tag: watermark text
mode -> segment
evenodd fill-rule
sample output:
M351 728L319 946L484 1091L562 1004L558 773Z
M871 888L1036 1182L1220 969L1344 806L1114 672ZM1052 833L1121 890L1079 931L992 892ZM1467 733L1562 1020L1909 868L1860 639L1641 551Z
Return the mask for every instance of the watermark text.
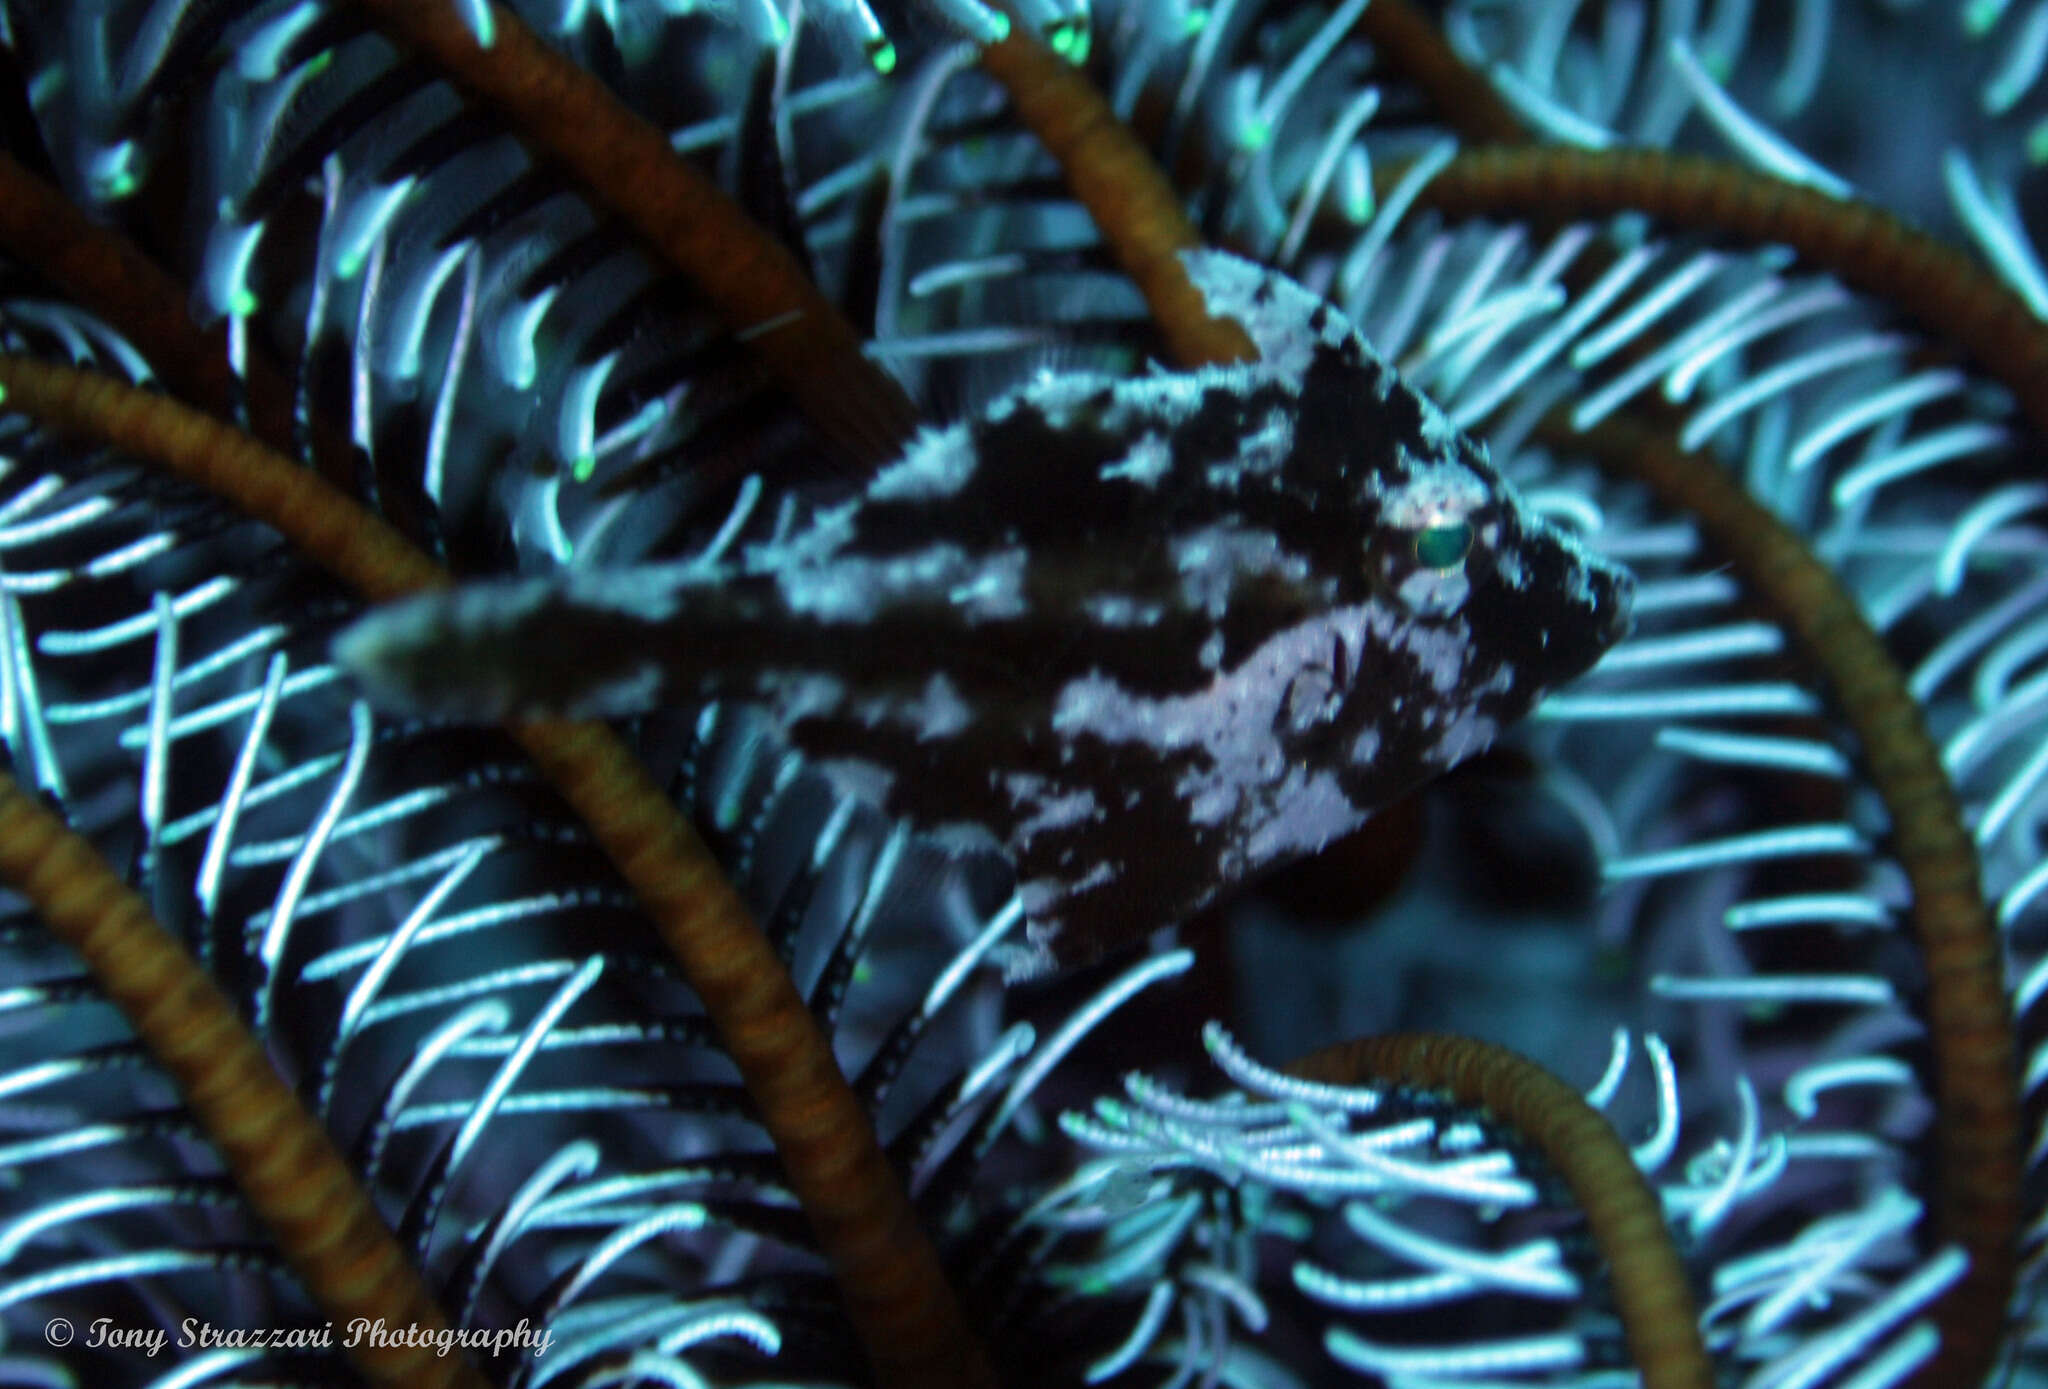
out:
M45 1342L56 1348L139 1350L151 1358L168 1348L303 1351L429 1347L442 1357L458 1350L479 1352L491 1358L513 1350L539 1357L552 1345L553 1330L535 1327L523 1318L514 1327L493 1329L432 1327L390 1323L383 1319L357 1318L338 1328L332 1323L308 1326L220 1327L197 1318L185 1318L175 1329L161 1326L124 1326L107 1317L94 1318L81 1328L62 1316L45 1323Z

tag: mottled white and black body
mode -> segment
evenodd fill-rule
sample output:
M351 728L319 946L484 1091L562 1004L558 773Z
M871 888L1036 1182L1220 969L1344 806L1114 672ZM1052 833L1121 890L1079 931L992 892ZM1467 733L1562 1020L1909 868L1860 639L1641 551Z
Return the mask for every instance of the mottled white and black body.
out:
M895 814L992 838L1014 864L1034 943L1061 964L1186 916L1262 869L1316 850L1407 790L1485 747L1545 689L1584 670L1626 629L1630 580L1527 512L1478 447L1370 352L1343 317L1280 275L1205 251L1185 258L1213 313L1240 320L1263 354L1260 363L1128 379L1048 374L969 421L928 433L859 492L813 508L709 562L568 574L431 594L371 615L337 642L338 656L385 707L474 718L545 714L608 715L717 698L761 702L843 787Z

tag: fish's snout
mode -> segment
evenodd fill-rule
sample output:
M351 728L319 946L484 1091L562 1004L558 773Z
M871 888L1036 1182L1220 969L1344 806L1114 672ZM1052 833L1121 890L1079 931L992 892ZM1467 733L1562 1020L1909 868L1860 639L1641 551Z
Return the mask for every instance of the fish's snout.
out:
M1593 579L1596 609L1601 615L1600 639L1603 649L1611 647L1627 637L1633 629L1636 580L1631 570L1612 562L1600 561L1593 568Z
M1619 564L1575 550L1570 563L1575 570L1566 581L1567 604L1556 610L1548 626L1542 685L1552 689L1588 671L1613 647L1633 630L1636 580L1632 572Z

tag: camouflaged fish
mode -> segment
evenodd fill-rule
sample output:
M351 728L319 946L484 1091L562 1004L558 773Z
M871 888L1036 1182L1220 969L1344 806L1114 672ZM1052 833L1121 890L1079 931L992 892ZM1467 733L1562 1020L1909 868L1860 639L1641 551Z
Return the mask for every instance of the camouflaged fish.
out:
M478 719L536 715L609 716L715 699L760 702L842 789L923 826L963 830L1008 855L1041 961L1066 965L1192 913L1262 870L1315 851L1413 787L1484 748L1544 690L1585 670L1627 627L1631 580L1531 514L1475 444L1378 358L1337 311L1285 278L1219 252L1184 256L1213 313L1240 321L1263 354L1259 363L1120 379L1048 373L970 420L926 433L858 493L782 515L770 533L688 562L474 585L412 599L372 613L338 639L336 656L390 710Z

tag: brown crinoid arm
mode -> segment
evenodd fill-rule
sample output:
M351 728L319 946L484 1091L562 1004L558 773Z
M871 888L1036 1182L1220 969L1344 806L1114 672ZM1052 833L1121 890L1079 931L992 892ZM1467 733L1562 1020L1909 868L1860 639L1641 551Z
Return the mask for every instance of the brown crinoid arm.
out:
M1249 360L1256 352L1249 338L1234 320L1212 318L1177 256L1202 244L1164 173L1087 77L1021 27L982 52L981 67L1005 87L1020 119L1059 162L1072 192L1095 222L1120 265L1140 290L1174 360L1184 366Z
M2003 946L1982 894L1977 853L1946 770L1903 675L1841 582L1797 537L1710 459L1678 450L1668 433L1619 417L1581 435L1559 419L1545 428L1547 442L1592 458L1612 474L1646 482L1666 504L1693 518L1708 542L1776 612L1845 714L1891 820L1891 844L1912 886L1911 926L1927 972L1925 1015L1933 1046L1935 1230L1969 1253L1969 1271L1937 1304L1942 1350L1911 1382L1924 1387L1980 1384L1996 1359L2013 1290L2022 1194L2022 1114L2011 1005L2004 983Z
M1648 483L1665 504L1689 516L1779 616L1848 719L1891 820L1892 845L1913 887L1912 925L1928 978L1924 1009L1934 1051L1935 1232L1968 1252L1969 1271L1939 1303L1940 1352L1909 1380L1918 1389L1981 1384L1997 1357L2015 1284L2022 1173L2022 1120L2012 1005L2005 984L2002 942L1984 901L1977 851L1946 770L1905 677L1842 584L1802 541L1708 459L1678 448L1670 422L1614 419L1583 435L1558 420L1544 430L1555 447L1592 455L1609 472ZM1960 351L2012 392L2018 410L2039 432L2048 432L2048 330L2019 297L1966 255L1876 206L1836 196L1720 160L1647 149L1584 150L1534 146L1502 121L1504 106L1494 95L1458 102L1446 94L1472 88L1452 70L1465 67L1439 36L1391 14L1385 39L1396 65L1413 72L1463 134L1500 144L1462 153L1431 178L1416 204L1450 218L1525 217L1560 223L1631 212L1723 242L1790 246L1804 262L1872 295Z
M825 1036L779 958L684 817L613 733L601 724L536 723L511 730L587 824L594 839L634 891L696 992L743 1080L840 1284L849 1315L877 1371L891 1385L970 1386L993 1382L938 1260L859 1100L840 1072ZM53 431L93 438L207 489L283 534L298 550L369 598L386 599L448 581L444 573L389 526L310 472L242 433L179 403L99 375L22 358L0 357L1 402Z
M1646 1389L1713 1389L1713 1368L1700 1335L1693 1292L1663 1219L1661 1204L1609 1123L1572 1088L1536 1064L1504 1048L1467 1037L1419 1034L1370 1037L1321 1049L1290 1064L1285 1071L1301 1079L1342 1086L1390 1086L1445 1093L1455 1105L1479 1107L1529 1140L1557 1171L1584 1212L1594 1242L1610 1266L1613 1293L1631 1355Z
M2039 430L2048 434L2048 330L2019 297L1965 255L1876 206L1843 199L1716 159L1651 150L1590 150L1514 146L1462 153L1432 177L1417 204L1452 218L1531 217L1560 223L1627 213L1645 214L1665 226L1739 244L1790 246L1809 264L1895 307L1937 338L1953 344L2011 390L2020 412Z
M177 1086L257 1215L270 1227L281 1251L334 1325L345 1327L358 1318L437 1335L448 1323L395 1238L323 1130L286 1085L212 979L86 841L0 772L0 879L27 899L56 936L78 952L103 990ZM347 1348L366 1378L395 1389L483 1389L488 1382L461 1354L440 1354L432 1342L383 1344L365 1337Z
M663 261L689 277L723 321L770 370L824 436L858 462L872 467L893 458L916 430L917 414L899 384L863 355L859 335L786 249L751 220L727 194L676 154L661 131L618 101L598 78L549 49L518 17L500 5L488 5L489 43L481 43L454 5L401 0L354 0L353 7L378 28L426 56L468 97L487 106L533 147L572 173L593 198L632 227Z

